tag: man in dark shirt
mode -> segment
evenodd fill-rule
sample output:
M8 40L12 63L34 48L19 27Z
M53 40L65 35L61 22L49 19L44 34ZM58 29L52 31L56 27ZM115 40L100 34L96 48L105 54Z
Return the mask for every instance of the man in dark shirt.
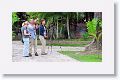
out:
M46 55L48 53L45 52L46 44L46 40L47 36L45 24L45 19L43 19L42 18L41 23L39 30L40 32L39 38L42 44L41 53L41 55Z

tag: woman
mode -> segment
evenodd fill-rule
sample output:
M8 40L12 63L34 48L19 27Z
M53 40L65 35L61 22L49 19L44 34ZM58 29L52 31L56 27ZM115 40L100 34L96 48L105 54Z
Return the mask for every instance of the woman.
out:
M42 46L41 51L41 55L47 55L47 53L45 53L46 43L47 34L45 24L45 19L43 19L42 18L41 23L39 30L40 34L39 32L39 38L41 42Z
M23 57L29 57L29 38L30 34L27 28L28 26L28 22L27 21L22 24L23 26L22 30L23 38L24 45L23 46Z

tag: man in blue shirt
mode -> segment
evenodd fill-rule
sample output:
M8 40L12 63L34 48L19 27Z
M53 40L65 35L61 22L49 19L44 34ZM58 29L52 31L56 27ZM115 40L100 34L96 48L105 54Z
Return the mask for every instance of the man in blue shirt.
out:
M34 46L34 52L35 56L38 56L37 49L37 39L36 30L35 26L34 19L31 19L28 26L28 29L31 36L30 37L30 51L29 55L32 56L32 46Z

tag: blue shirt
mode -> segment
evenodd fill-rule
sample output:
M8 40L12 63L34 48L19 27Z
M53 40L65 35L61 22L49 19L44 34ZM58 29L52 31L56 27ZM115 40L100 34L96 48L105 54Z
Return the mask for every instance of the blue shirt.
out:
M24 35L24 30L28 31L26 32L29 33L29 32L28 28L27 28L23 26L22 28L21 26L22 37L27 38L29 38L29 35Z
M36 31L35 27L30 24L29 23L28 28L29 32L31 36L30 37L30 38L35 39L36 37Z

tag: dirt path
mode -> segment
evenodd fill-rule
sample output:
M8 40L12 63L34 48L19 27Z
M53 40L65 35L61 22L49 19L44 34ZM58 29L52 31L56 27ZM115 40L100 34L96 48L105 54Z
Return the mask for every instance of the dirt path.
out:
M84 49L84 47L61 47L60 49L60 46L54 46L53 45L52 50L51 52L51 47L49 46L47 46L47 50L46 50L48 54L46 55L40 55L41 50L41 46L39 44L37 48L38 50L37 51L39 55L40 56L34 56L34 53L32 57L26 57L28 58L22 57L22 52L23 46L21 42L19 41L13 41L12 44L12 51L13 49L12 53L13 51L12 58L13 62L23 62L21 61L26 62L76 62L78 61L65 55L61 54L58 52L56 51L83 51Z

